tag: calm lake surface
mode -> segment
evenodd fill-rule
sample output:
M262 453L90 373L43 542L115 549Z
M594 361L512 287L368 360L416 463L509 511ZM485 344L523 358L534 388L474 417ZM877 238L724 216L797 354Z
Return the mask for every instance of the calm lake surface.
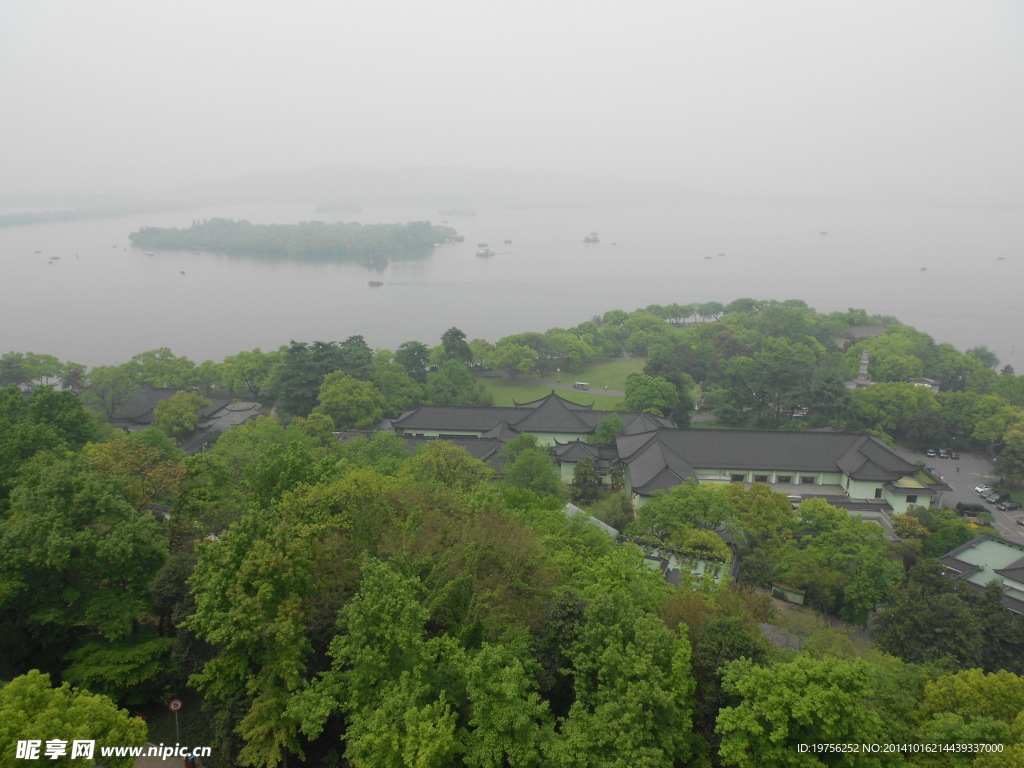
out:
M1024 317L1024 216L1012 209L732 206L647 210L486 210L473 217L448 218L467 242L439 247L428 257L392 260L382 271L356 264L297 262L211 253L161 252L151 257L128 246L128 233L144 226L189 226L193 220L216 217L243 218L256 223L351 220L367 223L425 220L442 223L436 210L376 209L340 216L316 213L311 207L263 206L227 207L0 229L0 350L44 353L89 365L124 362L138 352L165 346L198 362L258 347L268 351L292 340L339 340L360 333L372 347L392 348L409 339L435 345L446 328L457 326L471 338L494 340L513 333L571 326L612 309L631 310L654 303L728 302L736 298L801 299L823 312L856 307L892 316L962 350L983 344L1024 374L1024 342L1017 348ZM496 256L476 257L477 242L488 242ZM583 237L597 230L601 243L584 244ZM382 287L367 287L367 280L382 280Z

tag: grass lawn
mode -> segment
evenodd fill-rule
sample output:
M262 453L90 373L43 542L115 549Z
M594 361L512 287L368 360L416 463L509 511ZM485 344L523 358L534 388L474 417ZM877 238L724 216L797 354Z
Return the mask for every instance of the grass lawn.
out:
M624 391L626 378L633 373L642 373L643 360L614 359L585 366L575 371L551 372L540 377L552 381L560 380L563 385L578 381L587 381L590 386L590 390L557 389L558 394L568 400L582 404L593 404L596 410L625 410L623 397L602 394L604 390ZM521 403L539 399L551 393L551 387L520 380L483 376L477 378L491 393L497 406L512 406L514 400Z
M643 372L644 361L639 359L615 359L585 366L576 371L569 372L565 371L554 376L560 377L563 383L571 383L575 381L585 381L589 383L592 390L603 390L624 391L626 378L631 374ZM548 374L542 378L552 379L553 375Z
M522 381L515 381L505 378L496 378L482 377L477 379L490 392L497 406L512 406L514 400L520 403L541 399L551 393L551 387ZM570 401L586 405L593 403L596 410L626 410L624 398L608 395L599 394L591 390L557 389L557 394Z

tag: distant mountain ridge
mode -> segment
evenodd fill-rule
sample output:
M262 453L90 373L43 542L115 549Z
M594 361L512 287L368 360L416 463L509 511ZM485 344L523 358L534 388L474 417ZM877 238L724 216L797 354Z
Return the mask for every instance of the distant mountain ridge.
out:
M564 172L537 170L443 168L422 166L397 169L384 169L345 165L297 171L259 173L218 181L199 183L166 190L161 195L195 204L273 203L320 204L338 200L352 201L360 206L404 207L517 208L574 208L606 205L644 207L706 202L706 198L681 184L632 182L606 177L598 178Z

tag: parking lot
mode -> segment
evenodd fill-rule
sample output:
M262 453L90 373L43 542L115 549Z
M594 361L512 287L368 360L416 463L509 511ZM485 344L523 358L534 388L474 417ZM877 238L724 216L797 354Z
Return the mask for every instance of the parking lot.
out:
M974 490L976 486L983 484L991 485L997 478L992 475L992 460L983 455L967 452L961 452L959 460L926 457L924 452L897 447L896 452L904 458L913 462L924 462L927 467L932 467L953 490L944 494L941 500L942 507L954 508L958 502L976 504L981 503L991 512L994 518L993 526L1001 536L1019 541L1024 541L1024 527L1017 524L1015 520L1023 514L1020 510L1008 513L997 510L991 505L985 504Z

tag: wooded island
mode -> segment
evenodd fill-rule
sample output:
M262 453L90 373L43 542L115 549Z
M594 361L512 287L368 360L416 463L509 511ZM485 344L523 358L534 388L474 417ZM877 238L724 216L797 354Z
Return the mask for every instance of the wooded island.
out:
M352 222L327 223L316 221L285 225L260 225L241 220L215 218L194 223L188 229L146 227L130 234L129 239L133 247L154 250L202 250L236 254L248 254L321 260L338 260L382 256L394 256L427 252L436 245L447 242L456 236L456 229L423 221L403 224L363 224Z

